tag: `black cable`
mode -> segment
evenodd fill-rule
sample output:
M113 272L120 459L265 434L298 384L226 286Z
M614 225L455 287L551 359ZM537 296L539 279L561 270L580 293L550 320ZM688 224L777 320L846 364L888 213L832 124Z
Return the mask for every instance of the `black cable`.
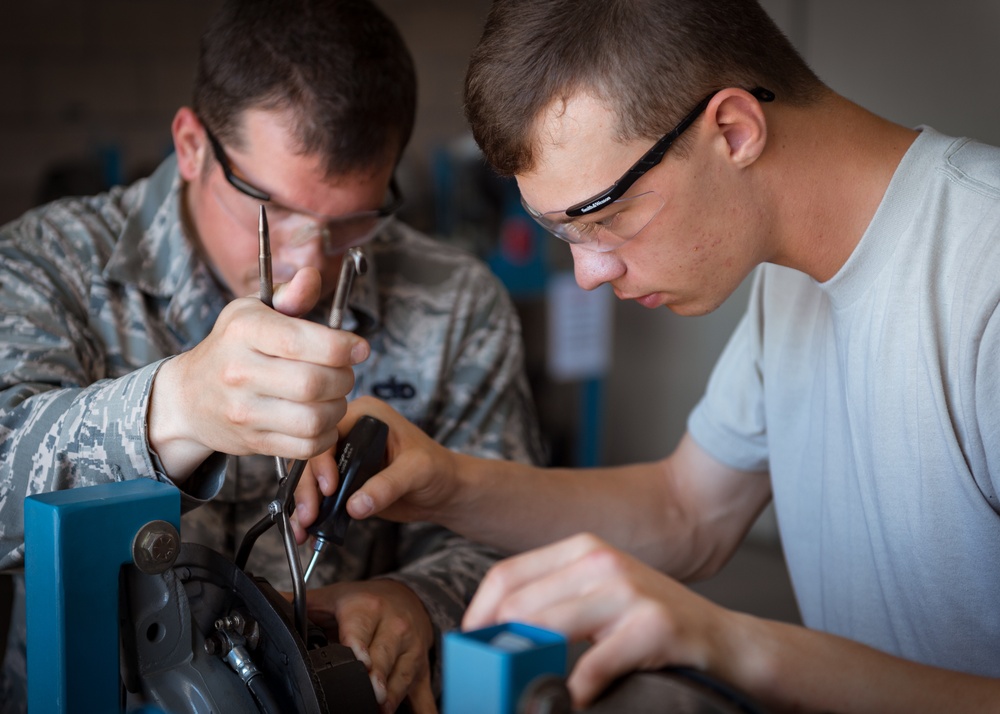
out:
M263 675L257 674L249 679L246 684L256 703L261 714L283 714L283 711L267 684Z
M270 515L266 515L253 526L249 530L245 536L241 544L235 560L236 567L240 570L244 570L250 554L255 543L258 538L271 527L274 523Z
M768 714L747 697L730 686L719 680L695 669L687 667L671 667L662 671L667 674L673 674L692 681L710 690L738 708L744 714Z

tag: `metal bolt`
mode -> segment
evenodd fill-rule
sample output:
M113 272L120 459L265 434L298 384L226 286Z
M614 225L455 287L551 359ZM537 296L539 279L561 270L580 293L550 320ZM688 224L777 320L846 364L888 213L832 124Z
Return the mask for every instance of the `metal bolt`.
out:
M571 714L571 699L564 678L549 674L538 677L530 682L525 688L520 698L517 709L518 714Z
M140 571L147 574L160 574L171 568L179 553L180 538L176 528L170 523L159 519L148 523L141 527L133 540L132 549L133 561Z
M214 625L217 630L227 629L228 630L234 630L238 632L242 632L245 623L242 617L239 613L234 613L230 616L226 616L222 618L215 620Z

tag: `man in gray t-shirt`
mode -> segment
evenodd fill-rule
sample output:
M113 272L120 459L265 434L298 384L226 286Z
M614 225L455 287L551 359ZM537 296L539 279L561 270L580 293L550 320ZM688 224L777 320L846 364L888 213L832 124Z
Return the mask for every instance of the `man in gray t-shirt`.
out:
M367 412L387 418L402 444L392 465L352 497L350 513L406 519L417 513L467 536L509 551L536 549L500 563L486 576L462 623L473 628L512 618L553 628L591 642L567 682L576 704L585 705L620 673L676 665L692 667L735 686L778 711L906 712L995 711L1000 707L1000 561L992 555L1000 530L1000 149L890 123L836 94L815 76L755 0L669 0L623 3L588 0L496 0L466 78L466 112L489 164L518 180L524 206L540 224L571 245L578 283L586 289L610 282L619 298L692 316L714 310L755 270L751 301L675 451L657 462L579 472L484 461L442 450L376 400L352 403L346 423ZM805 628L725 610L687 590L677 581L708 577L723 566L772 497Z

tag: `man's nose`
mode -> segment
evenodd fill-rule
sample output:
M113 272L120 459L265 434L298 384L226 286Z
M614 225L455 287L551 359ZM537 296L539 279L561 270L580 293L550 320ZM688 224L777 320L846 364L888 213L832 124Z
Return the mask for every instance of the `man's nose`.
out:
M314 267L321 270L328 259L325 253L324 239L321 232L301 230L297 232L293 231L277 236L278 240L272 242L272 254L274 258L274 271L286 270L293 274L303 267Z
M574 261L574 269L576 281L580 287L586 290L594 289L621 276L625 271L625 263L613 252L600 253L577 245L570 246Z

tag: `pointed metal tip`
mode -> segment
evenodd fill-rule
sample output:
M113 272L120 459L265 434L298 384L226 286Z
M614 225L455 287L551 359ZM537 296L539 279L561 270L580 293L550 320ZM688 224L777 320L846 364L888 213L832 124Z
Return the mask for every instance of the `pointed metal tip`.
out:
M268 226L265 206L261 203L259 210L258 228L259 246L259 252L262 257L270 255L269 231Z
M266 233L268 229L267 219L265 206L262 203L259 208L258 227L258 231L261 233Z

